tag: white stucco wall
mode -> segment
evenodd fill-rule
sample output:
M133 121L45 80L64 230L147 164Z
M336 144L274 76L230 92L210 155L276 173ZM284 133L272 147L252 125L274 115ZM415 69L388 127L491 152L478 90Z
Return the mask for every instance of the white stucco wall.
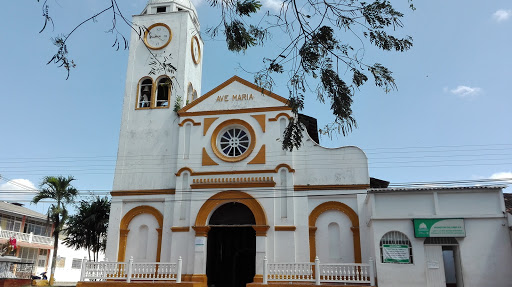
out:
M500 189L472 188L474 189L456 189L416 190L375 193L370 194L366 204L371 216L369 230L374 237L373 246L375 252L377 272L379 286L426 286L428 270L425 255L424 238L415 238L412 218L464 218L466 237L456 238L460 252L462 276L465 287L474 286L508 286L512 280L512 275L509 268L512 264L512 249L509 241L507 223L500 203L503 199ZM383 235L390 231L399 231L407 235L412 244L413 264L394 264L381 262L379 242Z

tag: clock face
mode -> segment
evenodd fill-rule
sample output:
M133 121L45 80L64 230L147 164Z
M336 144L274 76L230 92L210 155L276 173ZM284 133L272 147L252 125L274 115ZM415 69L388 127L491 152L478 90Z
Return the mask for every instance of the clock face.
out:
M161 23L157 23L152 25L145 31L144 38L144 43L148 48L156 50L161 49L167 46L170 42L172 38L172 33L170 28L165 24Z
M201 52L198 37L194 35L191 41L191 45L192 59L195 64L199 64L201 56Z

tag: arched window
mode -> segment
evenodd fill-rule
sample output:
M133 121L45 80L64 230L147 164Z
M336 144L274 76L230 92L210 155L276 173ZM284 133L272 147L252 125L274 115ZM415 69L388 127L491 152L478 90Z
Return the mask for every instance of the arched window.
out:
M187 104L193 101L194 99L194 89L192 83L189 82L187 90L187 94L186 103Z
M398 231L390 231L382 236L380 241L381 261L383 263L413 264L412 246L410 241L408 237L403 233Z
M160 78L157 81L157 86L156 103L156 107L169 107L169 102L171 87L171 81L169 77L165 76Z
M151 106L152 91L153 85L152 79L148 78L143 78L140 83L139 88L139 95L138 99L137 108L150 108Z

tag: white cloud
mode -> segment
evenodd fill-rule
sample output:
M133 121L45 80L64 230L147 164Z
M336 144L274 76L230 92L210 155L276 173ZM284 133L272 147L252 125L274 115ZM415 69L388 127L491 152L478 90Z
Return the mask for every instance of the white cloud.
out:
M493 15L493 18L498 22L506 21L507 20L512 17L512 10L508 10L500 9L501 10L497 10Z
M490 179L495 179L506 180L506 182L512 183L512 172L497 172L499 173L495 173L490 176Z
M450 90L451 93L458 96L462 98L473 98L481 94L482 93L482 89L477 87L473 87L465 86L459 85L461 86L458 86L454 89Z
M283 6L283 1L277 0L263 0L262 3L264 9L266 9L270 10L274 12L279 12L280 10Z
M14 179L6 183L0 184L0 200L16 202L19 202L24 204L28 204L33 198L37 192L37 188L35 186L30 180L24 179Z

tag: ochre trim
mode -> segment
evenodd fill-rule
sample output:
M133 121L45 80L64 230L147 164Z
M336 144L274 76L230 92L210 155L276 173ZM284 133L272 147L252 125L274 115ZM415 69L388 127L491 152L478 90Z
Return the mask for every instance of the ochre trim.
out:
M261 274L255 274L254 278L253 279L253 283L262 283L263 281L263 275Z
M156 195L171 194L175 194L175 189L160 189L158 190L124 190L114 191L110 192L111 196L127 196L146 195Z
M260 114L262 115L250 115L254 118L255 118L260 125L261 129L262 127L262 132L265 133L265 121L266 115L264 114Z
M201 124L200 122L196 122L192 119L189 118L182 121L182 122L178 124L181 128L185 123L190 122L194 125L192 126L200 126Z
M321 204L314 209L309 216L309 226L310 234L309 232L310 242L310 262L314 262L316 255L316 222L319 216L323 213L330 210L335 210L343 213L348 216L350 220L352 225L351 229L353 233L353 244L355 263L361 263L361 251L359 231L359 220L358 216L354 210L345 204L340 202L334 201L329 201Z
M203 129L203 136L205 136L209 128L213 123L214 121L218 119L218 117L214 117L216 118L204 118L203 121L204 124Z
M152 78L148 76L143 76L139 81L137 85L137 90L135 102L135 110L142 110L151 109L154 96L155 84ZM147 79L151 80L151 86L150 97L151 99L148 107L139 107L139 102L141 94L140 93L141 83Z
M267 225L254 225L252 226L256 233L256 236L264 236L266 237L268 229L271 227Z
M172 35L172 31L169 26L163 23L156 23L152 25L145 30L143 40L145 45L149 48L153 50L159 50L164 48L171 42L173 34ZM161 46L159 47L154 47L148 44L147 40L147 36L152 28L156 27L157 26L162 26L168 30L169 32L169 38L167 42Z
M185 171L188 171L191 176L194 173L192 169L188 167L184 167L182 168L174 175L179 176Z
M196 236L202 236L197 233L202 228L207 227L208 223L209 215L220 206L226 203L237 202L245 205L251 210L255 218L255 226L259 226L260 234L264 232L260 230L264 227L268 230L267 218L264 209L258 201L250 195L244 192L238 191L225 191L216 194L209 198L201 207L197 214L195 222L194 230L196 230ZM258 235L258 230L255 229L258 237L267 235L265 230L264 235Z
M233 114L252 113L266 112L279 111L289 111L292 109L287 106L284 106L280 107L271 107L253 108L249 108L233 110L213 110L193 112L178 112L178 115L182 117L187 116L196 116L219 115ZM200 98L201 100L205 96L199 97L198 100L194 102L195 104Z
M223 178L221 179L212 179L211 182L208 182L209 179L201 180L195 183L191 184L191 189L212 189L235 188L256 188L271 187L275 187L276 184L273 178L267 179L262 180L257 178L229 178L225 179Z
M191 40L191 49L192 59L193 61L196 65L199 64L201 57L201 47L199 43L198 37L195 35L194 35ZM198 57L197 60L194 54L194 48L193 50L194 41L196 42L198 50Z
M369 185L294 185L294 190L297 191L318 190L358 190L365 189L369 188Z
M132 209L125 214L121 220L120 225L120 236L119 243L118 260L116 261L123 262L125 259L126 247L128 232L130 231L128 227L133 218L141 214L149 214L154 216L160 226L157 228L158 236L157 249L156 262L160 262L160 256L162 240L162 235L163 215L158 210L151 206L143 205L144 206L139 206Z
M206 166L219 165L214 161L213 161L211 157L207 153L205 148L203 148L202 153L202 166Z
M235 162L242 161L250 155L254 149L256 142L256 138L255 133L251 125L246 122L242 120L236 119L232 119L223 122L215 128L211 137L211 147L215 155L220 159L227 162ZM249 132L250 136L250 142L248 147L246 151L242 154L238 156L234 157L229 157L225 155L218 149L217 144L218 137L220 133L223 129L233 125L237 125L242 126Z
M296 229L296 227L294 226L275 226L274 229L276 231L295 231Z
M207 237L208 233L210 229L210 227L208 226L192 226L192 227L196 233L195 236L198 237Z
M178 113L180 115L198 104L227 86L236 81L248 87L262 92L262 94L266 95L279 101L286 105L288 104L288 100L267 90L266 90L235 75L220 85L206 93L191 105L185 107L181 109ZM288 106L287 109L291 110Z
M282 116L288 117L287 118L288 120L292 119L292 117L286 113L281 113L277 114L274 118L269 118L268 121L277 121L279 117L280 118Z
M282 169L283 167L288 169L288 171L293 173L296 171L287 164L283 164L285 163L281 164L280 163L277 167L276 165L275 171L277 173L281 167Z
M151 108L156 109L169 109L171 105L171 102L172 82L170 77L166 75L160 75L155 81L155 86L154 90L153 101L151 101ZM171 84L168 85L168 91L167 106L165 106L157 107L157 103L158 89L159 81L164 78L167 78Z
M207 275L205 274L193 274L191 277L191 281L194 282L198 282L205 283L206 285L207 281Z
M196 176L217 175L225 175L246 174L271 173L278 173L279 169L284 167L288 169L289 172L295 172L295 170L291 168L288 164L278 164L275 169L265 170L245 170L225 171L221 171L199 172L194 172L191 168L187 167L184 167L179 170L176 174L176 176L180 176L182 172L187 171L189 171L191 176Z
M174 232L189 232L190 228L191 227L187 226L185 227L171 227L171 231Z
M266 146L264 145L263 144L261 148L255 157L249 162L247 163L250 164L265 164L266 162Z

